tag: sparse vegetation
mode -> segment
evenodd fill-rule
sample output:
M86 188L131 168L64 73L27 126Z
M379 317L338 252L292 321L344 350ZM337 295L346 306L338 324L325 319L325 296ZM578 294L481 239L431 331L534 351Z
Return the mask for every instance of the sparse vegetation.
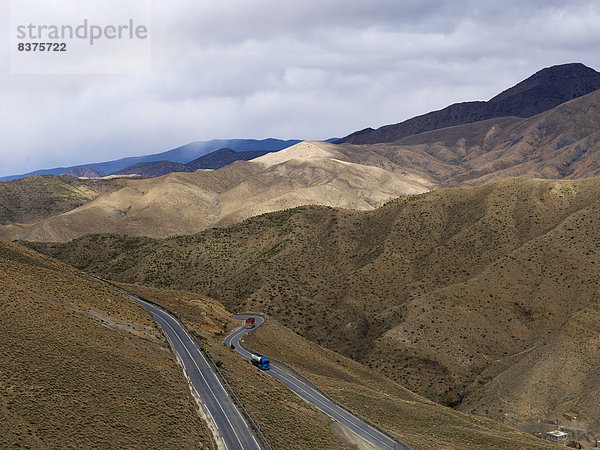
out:
M115 180L85 180L67 176L37 176L6 182L0 182L0 226L12 223L29 223L74 209L93 200L102 193L117 189L120 184Z
M270 318L265 325L246 337L246 342L257 350L295 365L325 388L340 401L395 433L417 448L427 448L442 445L458 448L551 448L550 445L492 421L462 414L436 404L410 392L387 378L329 350L323 349L291 332ZM273 379L260 371L222 344L222 336L219 332L220 324L226 324L227 332L240 325L213 300L190 292L158 289L126 284L127 289L153 299L181 312L184 319L194 332L208 336L207 347L215 360L222 362L220 368L271 443L276 448L288 448L293 441L295 448L345 448L352 445L342 442L331 427L330 419L300 399Z
M125 288L163 304L173 310L177 310L195 335L203 337L203 343L216 361L221 361L220 369L265 435L274 448L289 448L292 441L294 449L348 449L353 447L341 438L331 426L331 422L328 417L299 398L272 378L261 372L222 343L223 329L230 331L240 325L217 301L187 291L159 289L144 286L124 284Z
M0 240L0 448L58 448L73 447L108 448L214 448L211 434L199 415L182 372L162 335L148 312L117 291L68 266L24 248Z
M417 449L446 448L490 449L497 448L554 448L551 444L517 431L500 423L457 412L429 401L411 392L385 377L332 351L319 347L295 334L271 319L246 338L246 343L255 350L291 364L328 392L333 398L390 431Z
M514 419L561 413L560 397L578 398L581 387L599 384L586 361L598 358L594 326L598 313L599 265L597 260L600 181L596 179L564 182L514 179L474 188L447 189L396 200L372 212L358 212L310 206L260 216L227 228L213 229L194 235L158 240L110 235L85 237L66 244L30 244L35 248L79 267L124 281L191 289L216 298L233 310L262 310L312 341L360 361L414 391L440 403L465 393L459 409L499 418L508 410ZM600 400L592 393L600 390L586 388L587 395L568 406L593 423ZM557 374L556 365L566 367Z

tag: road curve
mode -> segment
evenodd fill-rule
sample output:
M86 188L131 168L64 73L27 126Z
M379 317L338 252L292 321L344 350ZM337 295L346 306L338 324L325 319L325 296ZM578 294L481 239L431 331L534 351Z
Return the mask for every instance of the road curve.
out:
M162 329L173 349L177 354L182 362L185 371L195 390L202 400L218 429L223 443L228 450L261 449L253 433L239 411L235 406L206 359L182 326L174 317L161 309L134 296L128 295L135 301L149 310L156 321Z
M410 447L399 443L379 431L337 404L333 402L313 386L276 361L271 360L271 368L265 372L282 383L294 393L326 414L375 447L382 449L409 449ZM245 335L264 323L264 318L256 315L236 315L235 319L242 320L249 318L255 318L255 328L249 329L241 327L234 330L222 341L228 346L233 346L235 351L243 357L249 360L251 354L239 344Z

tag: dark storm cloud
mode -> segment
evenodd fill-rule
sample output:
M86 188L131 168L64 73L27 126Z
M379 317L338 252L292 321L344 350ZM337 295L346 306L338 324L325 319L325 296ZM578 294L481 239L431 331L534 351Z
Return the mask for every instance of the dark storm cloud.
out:
M176 0L153 3L152 46L153 69L151 75L131 76L29 77L4 75L0 100L7 106L2 111L4 149L1 164L3 174L62 164L80 163L159 151L194 140L228 137L324 138L343 135L360 128L396 122L459 101L486 99L546 66L578 61L598 69L597 43L600 37L600 8L597 1L385 1L229 1L215 2Z

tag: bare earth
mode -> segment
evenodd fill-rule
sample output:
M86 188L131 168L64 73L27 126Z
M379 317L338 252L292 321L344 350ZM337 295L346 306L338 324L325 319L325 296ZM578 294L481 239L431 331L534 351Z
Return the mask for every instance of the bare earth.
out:
M182 374L165 340L149 314L126 297L68 266L18 246L0 241L0 372L0 448L60 448L68 447L111 448L212 448L212 437L198 414Z
M483 186L441 190L396 200L376 210L360 212L311 206L260 216L231 227L209 230L197 235L158 240L117 236L88 236L67 244L33 245L78 267L126 281L197 290L220 300L231 309L263 310L308 339L358 360L420 394L441 403L461 402L459 409L502 420L507 413L512 422L561 418L567 413L578 415L583 425L598 427L600 393L598 332L600 264L598 259L600 208L600 178L571 181L512 179Z
M76 209L49 217L34 223L18 224L20 214L13 214L12 224L0 226L0 237L7 240L54 241L65 242L88 233L116 233L134 236L164 237L194 233L215 226L229 225L263 213L312 204L363 210L373 209L396 197L414 194L445 186L478 185L508 177L559 179L576 179L600 175L600 132L597 127L600 117L600 90L563 104L551 110L527 119L501 118L414 135L391 143L359 146L347 144L337 145L320 142L304 142L278 152L268 154L251 161L239 161L219 170L169 174L159 178L140 180L115 180L115 192L108 192Z

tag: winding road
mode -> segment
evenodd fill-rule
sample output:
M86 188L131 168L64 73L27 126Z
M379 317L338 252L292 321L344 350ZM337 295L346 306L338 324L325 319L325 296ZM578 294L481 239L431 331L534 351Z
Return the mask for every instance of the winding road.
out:
M346 427L358 436L375 447L382 449L407 449L411 447L401 444L371 426L337 404L333 402L312 385L292 372L283 365L271 359L271 368L265 372L282 383L294 393L326 414L333 419ZM245 335L264 323L264 318L257 315L236 315L235 319L242 320L249 318L255 318L255 328L247 329L243 326L231 332L223 341L228 346L233 346L235 351L243 357L249 360L251 353L241 346L241 341Z
M223 444L229 450L261 449L254 434L229 396L222 385L206 359L181 324L173 316L159 308L136 297L128 294L135 301L149 310L156 321L162 329L173 349L177 354L183 365L186 374L196 392L200 397L218 430Z

